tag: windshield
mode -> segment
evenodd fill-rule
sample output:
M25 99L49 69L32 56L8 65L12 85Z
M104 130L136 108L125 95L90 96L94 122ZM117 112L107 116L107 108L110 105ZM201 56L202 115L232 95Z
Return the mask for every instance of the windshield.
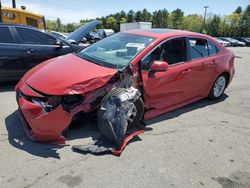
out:
M78 56L84 59L99 65L106 67L119 69L120 70L124 68L131 62L133 58L137 55L151 43L156 38L144 36L124 33L118 33L102 40L86 48L80 52L79 51Z

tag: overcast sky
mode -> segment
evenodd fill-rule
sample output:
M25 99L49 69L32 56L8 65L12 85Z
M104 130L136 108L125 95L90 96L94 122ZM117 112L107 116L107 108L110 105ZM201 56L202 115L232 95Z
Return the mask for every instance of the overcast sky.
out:
M208 5L209 7L208 12L222 15L229 14L236 9L237 6L242 6L244 9L249 3L250 5L250 0L176 0L137 0L75 0L16 0L18 8L22 5L27 6L27 10L35 12L44 15L46 19L50 19L55 20L58 16L62 21L64 23L75 22L79 22L80 19L87 19L99 17L118 12L122 10L126 11L126 12L132 9L136 11L145 8L151 12L160 9L165 8L169 11L179 8L184 11L185 15L193 13L204 14L204 10L203 6ZM3 6L11 6L12 0L1 0Z

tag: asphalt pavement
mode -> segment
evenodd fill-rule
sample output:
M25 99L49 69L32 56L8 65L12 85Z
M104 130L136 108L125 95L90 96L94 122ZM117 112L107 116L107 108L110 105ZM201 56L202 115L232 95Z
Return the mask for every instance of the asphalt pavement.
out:
M94 156L89 154L85 155L77 153L71 151L71 145L89 143L98 136L96 124L92 121L81 122L70 131L68 140L65 146L37 143L30 140L25 134L17 113L17 107L13 85L0 86L0 187L8 188L33 187L134 187L194 188L250 188L250 48L244 47L240 48L231 48L235 53L237 57L235 61L236 75L220 101L213 102L205 99L172 112L166 114L147 122L146 131L127 146L125 150L120 157L110 155Z

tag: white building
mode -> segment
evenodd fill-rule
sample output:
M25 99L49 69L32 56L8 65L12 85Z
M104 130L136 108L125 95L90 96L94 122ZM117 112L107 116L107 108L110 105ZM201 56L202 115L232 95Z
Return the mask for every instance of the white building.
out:
M150 22L133 22L129 23L124 23L120 24L120 31L123 31L137 29L151 29L152 27L152 23Z

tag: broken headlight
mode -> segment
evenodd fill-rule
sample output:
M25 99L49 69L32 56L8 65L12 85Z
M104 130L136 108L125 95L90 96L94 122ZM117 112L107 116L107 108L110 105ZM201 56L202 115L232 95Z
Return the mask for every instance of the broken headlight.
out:
M32 102L40 105L43 106L45 111L48 112L52 111L55 108L59 105L61 101L61 97L59 96L49 96L45 98L32 97Z
M64 109L68 111L73 109L77 106L83 102L83 96L79 95L65 95L67 96L62 96L62 104L64 108Z

